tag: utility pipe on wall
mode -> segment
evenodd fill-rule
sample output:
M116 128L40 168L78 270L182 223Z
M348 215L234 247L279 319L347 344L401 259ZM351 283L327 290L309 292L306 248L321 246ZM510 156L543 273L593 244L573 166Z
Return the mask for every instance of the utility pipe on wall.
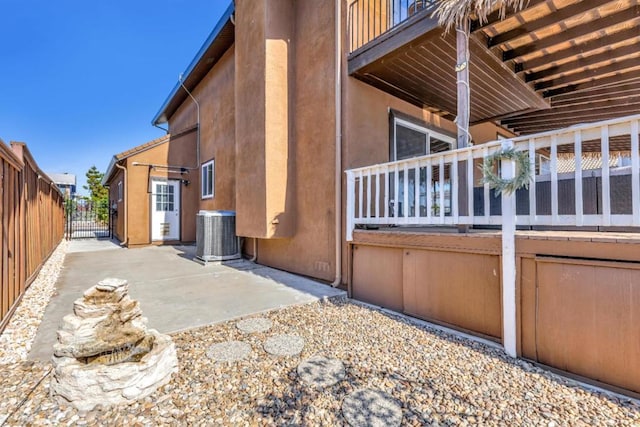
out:
M342 68L342 63L341 59L342 51L341 10L342 4L342 0L335 0L335 107L335 255L335 266L336 270L335 279L331 286L336 287L341 284L342 276L342 169L342 136L341 132L342 106L341 86Z
M124 205L124 236L125 238L123 244L128 245L128 204L127 178L127 169L123 166L119 165L117 162L113 164L123 171L123 187L124 197L123 201Z
M198 169L200 166L200 137L201 133L200 128L200 107L198 102L196 99L186 87L183 82L182 78L182 74L179 74L179 80L180 84L185 91L193 101L195 103L197 111L197 123L196 146L196 166L192 169Z

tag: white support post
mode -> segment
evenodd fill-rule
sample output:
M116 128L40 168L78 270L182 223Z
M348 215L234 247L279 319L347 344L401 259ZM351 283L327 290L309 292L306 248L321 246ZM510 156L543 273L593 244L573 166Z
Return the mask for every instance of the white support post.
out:
M353 171L346 171L347 178L346 181L347 197L346 204L346 241L349 242L353 241L354 218L355 202L355 179Z
M506 352L509 356L517 357L516 348L516 274L515 241L516 207L516 202L515 193L509 194L501 193L502 219L502 286L503 330L503 345ZM503 159L501 165L501 175L503 179L513 179L516 174L516 164L514 160ZM507 140L502 143L503 149L513 148L513 141Z

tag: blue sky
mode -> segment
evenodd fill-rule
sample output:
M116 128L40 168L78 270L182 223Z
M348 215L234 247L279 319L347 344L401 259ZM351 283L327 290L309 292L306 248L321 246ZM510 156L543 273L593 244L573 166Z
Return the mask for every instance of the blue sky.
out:
M94 164L104 173L112 155L165 134L149 123L177 81L178 75L185 70L229 4L230 0L117 0L101 1L59 0L55 1L13 0L0 0L0 138L7 144L12 140L26 142L39 165L45 172L69 172L77 175L79 191L85 180L85 173Z

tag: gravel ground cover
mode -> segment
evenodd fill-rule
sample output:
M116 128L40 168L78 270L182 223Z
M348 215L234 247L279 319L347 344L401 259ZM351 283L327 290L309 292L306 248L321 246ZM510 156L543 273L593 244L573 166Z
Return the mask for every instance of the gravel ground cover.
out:
M343 300L334 300L283 309L260 315L271 320L274 325L267 331L248 334L238 330L236 320L173 334L178 353L180 371L168 384L147 398L127 407L104 408L82 413L68 406L55 404L49 397L48 364L13 363L0 366L0 422L24 399L24 403L7 421L7 425L256 425L347 425L341 409L346 397L359 390L368 390L390 397L402 407L402 425L638 425L640 421L640 406L634 401L591 390L519 360L511 360L499 349L422 326L408 320ZM300 363L318 355L341 360L345 368L345 378L331 386L319 388L308 385L299 379L297 368ZM217 362L207 357L207 350L213 345L227 341L241 341L250 345L253 350L243 359L232 362ZM265 352L263 345L271 337L282 334L297 335L304 339L304 347L299 355L275 356Z
M21 302L7 326L0 336L0 365L24 361L26 360L44 313L45 308L55 290L55 284L63 265L68 245L68 240L62 240L41 269L36 278L25 292Z

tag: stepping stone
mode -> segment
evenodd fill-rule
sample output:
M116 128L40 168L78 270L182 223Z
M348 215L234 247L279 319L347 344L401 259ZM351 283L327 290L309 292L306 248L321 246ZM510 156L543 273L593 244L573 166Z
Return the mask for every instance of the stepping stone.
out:
M282 356L293 356L299 354L302 350L304 346L304 339L297 335L283 334L274 336L266 340L263 347L266 352L273 355Z
M353 392L346 396L342 404L342 412L344 417L348 424L354 427L376 427L397 426L401 425L403 415L401 409L396 400L386 393L378 390L368 389L361 389Z
M268 330L272 327L272 321L267 318L258 317L254 318L250 318L241 320L235 325L239 330L245 333L251 333L264 332Z
M303 382L311 386L318 388L322 388L331 386L344 379L346 374L344 364L338 359L332 359L317 355L300 363L297 368L298 375Z
M207 349L206 355L210 358L218 362L226 362L242 360L251 352L251 345L240 341L226 341L228 342L223 342L212 345Z

